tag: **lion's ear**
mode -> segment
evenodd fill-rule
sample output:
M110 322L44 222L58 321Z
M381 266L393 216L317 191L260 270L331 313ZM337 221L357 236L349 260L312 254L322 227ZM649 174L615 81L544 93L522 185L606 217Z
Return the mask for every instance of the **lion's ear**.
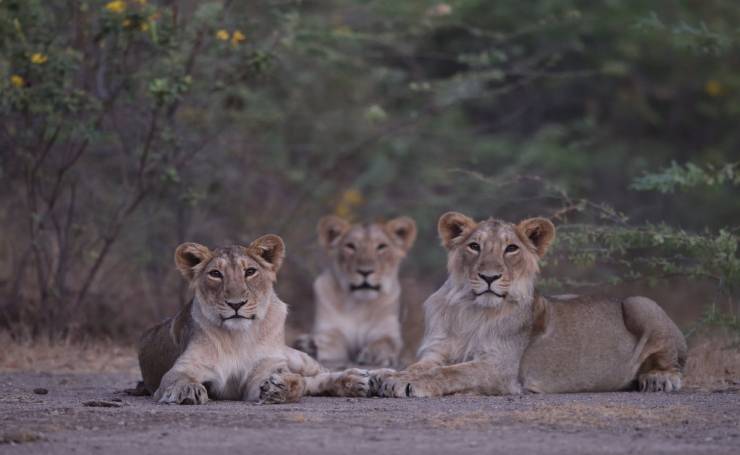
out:
M269 264L276 273L279 270L283 262L285 255L285 244L281 237L273 234L267 234L251 242L247 249L249 250Z
M417 229L415 221L411 218L406 216L402 216L391 220L385 223L385 227L392 240L400 246L405 251L410 250L414 243L417 235Z
M517 225L517 229L530 241L535 248L537 253L540 257L544 256L549 246L555 238L555 228L552 222L545 218L531 218L522 221Z
M321 218L317 226L317 230L320 243L324 248L328 249L334 246L335 243L351 226L349 222L337 216L330 215Z
M178 246L174 255L176 267L185 278L190 281L194 278L197 267L211 258L212 254L208 247L197 243L187 242Z
M471 218L458 212L447 212L440 217L438 223L438 233L445 248L449 250L456 245L458 241L466 237L478 224Z

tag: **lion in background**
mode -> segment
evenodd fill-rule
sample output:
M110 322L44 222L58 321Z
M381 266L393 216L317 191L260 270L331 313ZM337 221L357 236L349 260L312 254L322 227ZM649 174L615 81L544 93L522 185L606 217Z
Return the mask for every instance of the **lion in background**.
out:
M285 345L284 333L287 305L273 292L277 274L283 261L285 248L282 239L275 235L264 235L246 246L232 246L213 250L196 243L184 243L175 250L175 262L178 269L189 282L194 294L193 300L175 316L148 330L142 337L139 347L139 361L145 389L160 403L201 404L211 399L243 400L275 403L296 401L305 395L367 396L367 374L359 370L336 373L327 373L310 357Z
M329 265L314 283L316 310L312 335L299 337L294 346L316 357L324 365L342 365L352 362L360 364L386 367L397 363L402 346L400 315L400 301L401 287L398 276L400 264L414 243L417 233L416 224L410 217L399 217L383 223L361 224L352 224L336 216L326 216L319 221L317 228L319 241L330 259Z
M549 220L541 218L528 219L516 224L490 219L478 222L460 213L450 212L439 218L438 231L444 246L448 251L448 279L424 304L426 327L417 362L402 372L382 371L372 377L371 386L380 396L401 397L426 397L465 392L483 394L501 394L617 391L633 388L650 392L679 390L686 361L686 342L680 330L654 301L644 297L630 297L620 301L603 298L569 295L547 298L535 292L534 283L539 270L539 259L543 257L555 236L555 228Z

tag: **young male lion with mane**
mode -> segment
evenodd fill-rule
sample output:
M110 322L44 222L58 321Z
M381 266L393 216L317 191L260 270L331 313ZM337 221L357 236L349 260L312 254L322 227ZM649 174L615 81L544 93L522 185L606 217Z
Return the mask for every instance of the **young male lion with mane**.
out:
M478 222L460 213L450 212L439 218L438 232L448 253L449 279L424 303L426 330L418 355L418 361L403 372L379 371L372 376L371 386L382 397L428 397L464 392L484 394L500 394L617 391L636 387L642 391L679 391L686 360L686 343L679 329L655 302L645 297L630 297L620 301L594 297L564 296L547 298L535 292L534 283L539 270L538 260L544 255L555 235L555 228L549 220L541 218L528 219L516 224L490 219Z
M232 246L213 250L197 243L184 243L175 250L175 264L194 291L194 299L175 316L148 330L140 341L139 360L144 386L159 403L202 404L211 399L243 400L276 403L296 401L305 395L367 396L368 374L360 369L331 374L325 371L310 356L285 346L284 331L287 307L274 292L275 277L283 261L285 248L282 239L275 235L264 235L246 246Z
M313 355L325 364L342 365L349 362L384 367L397 363L402 346L400 320L400 299L401 287L398 276L400 264L414 243L417 231L415 222L410 217L399 217L386 222L367 224L352 224L336 216L326 216L320 220L317 227L319 240L330 259L330 265L315 281L316 312L313 335L299 337L294 346Z

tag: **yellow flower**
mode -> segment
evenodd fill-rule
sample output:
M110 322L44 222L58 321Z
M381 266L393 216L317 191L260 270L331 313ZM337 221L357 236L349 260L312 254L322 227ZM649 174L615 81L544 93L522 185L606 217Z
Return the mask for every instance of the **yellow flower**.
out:
M229 40L229 32L223 29L219 30L218 30L216 34L217 39L222 40L220 41L225 41Z
M126 9L126 2L121 0L117 0L109 2L105 5L105 9L106 9L111 12L118 14L123 13Z
M247 38L245 36L241 31L237 30L233 32L232 37L232 44L236 46Z
M353 30L349 27L345 25L342 25L337 27L333 30L333 34L338 37L352 37L353 35Z
M125 19L122 23L123 27L126 28L130 28L132 25L132 21L129 19Z
M708 95L712 97L716 97L722 94L724 90L722 84L718 81L713 79L706 82L705 90Z
M145 31L149 30L150 26L148 22L142 22L139 27L141 31Z
M136 2L143 6L144 6L148 3L147 0L136 0Z
M341 196L335 208L335 214L343 218L352 219L353 209L363 204L364 198L361 192L356 189L352 188L345 191Z
M48 61L48 57L47 56L41 53L35 53L31 55L31 62L35 64L43 64Z
M17 88L21 88L25 85L25 81L22 76L17 75L13 75L10 77L10 81L13 86Z

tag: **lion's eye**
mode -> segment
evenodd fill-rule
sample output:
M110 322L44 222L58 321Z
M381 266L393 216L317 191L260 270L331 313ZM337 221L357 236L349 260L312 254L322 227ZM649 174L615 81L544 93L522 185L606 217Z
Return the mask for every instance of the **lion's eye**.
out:
M223 277L222 273L220 271L216 270L210 270L212 271L208 272L208 275L213 278L222 279Z
M249 277L254 275L257 271L257 269L252 267L248 268L247 268L244 273L245 273L245 277Z
M511 253L515 252L519 250L519 248L517 245L511 244L505 248L505 253Z
M380 244L377 246L377 250L380 251L381 251L387 248L387 244Z
M347 243L345 246L348 250L353 251L357 250L356 249L355 244L351 243Z
M480 252L480 246L479 244L475 242L472 242L468 244L468 248L476 252Z

